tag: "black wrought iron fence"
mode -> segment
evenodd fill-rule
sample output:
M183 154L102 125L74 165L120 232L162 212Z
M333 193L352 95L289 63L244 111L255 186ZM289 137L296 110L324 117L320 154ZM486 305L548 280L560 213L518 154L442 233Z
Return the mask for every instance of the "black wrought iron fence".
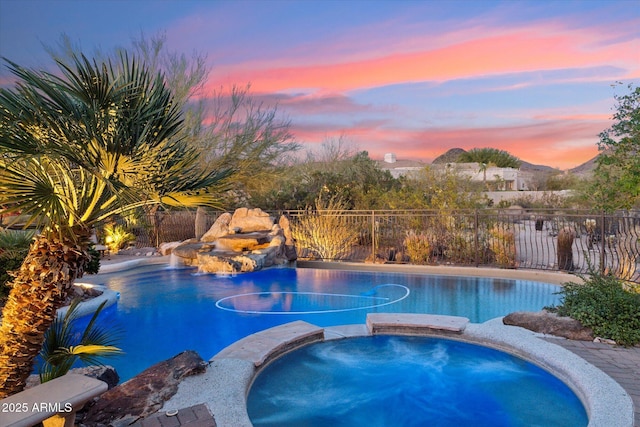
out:
M627 212L611 215L586 211L551 211L515 209L486 209L482 210L430 211L368 211L316 212L317 216L328 215L342 217L342 222L337 226L357 232L357 242L344 252L339 260L397 263L486 266L548 270L561 270L585 273L591 268L612 273L626 280L640 282L640 212ZM287 211L295 235L306 232L299 222L308 214L304 211ZM312 247L298 248L301 256L318 257L318 251ZM335 236L344 235L336 230Z
M297 237L299 257L342 261L483 266L548 270L560 270L586 273L591 268L612 273L624 279L640 283L640 212L622 212L614 214L586 211L564 211L509 209L483 209L474 210L431 211L427 210L383 211L289 211L273 213L275 217L283 214L289 218L294 237ZM195 236L196 211L175 211L159 213L134 226L137 247L156 246L161 242L185 240ZM200 222L208 229L221 212L200 212Z

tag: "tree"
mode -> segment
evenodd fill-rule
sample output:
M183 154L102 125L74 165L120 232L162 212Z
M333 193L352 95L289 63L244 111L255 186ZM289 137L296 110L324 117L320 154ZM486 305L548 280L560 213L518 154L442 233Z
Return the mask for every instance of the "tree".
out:
M520 167L521 161L516 157L503 150L500 150L492 148L474 148L464 153L461 153L457 161L460 162L474 162L484 166L486 172L486 165L494 165L501 168L512 168L517 169Z
M614 124L608 129L600 133L598 147L601 153L597 160L597 166L594 172L594 183L588 190L591 199L598 208L610 211L618 209L627 209L640 206L640 88L628 85L629 93L622 96L616 95L616 111L613 116Z
M399 178L396 185L379 194L378 203L381 209L434 209L443 211L461 209L472 209L486 206L486 198L471 179L450 167L441 168L436 165L430 165Z
M254 194L268 191L266 187L281 177L289 160L289 155L300 148L289 131L290 122L280 116L277 106L266 105L251 95L250 85L226 88L222 87L205 94L205 82L211 71L208 67L206 56L195 51L191 56L168 50L164 33L149 38L142 34L133 40L131 49L144 60L152 72L162 72L166 86L171 88L177 103L181 105L184 122L180 132L185 141L200 153L199 160L201 168L216 170L233 166L233 179L228 179L229 191L224 202L227 207L242 205L252 201ZM46 47L48 52L59 61L68 62L77 49L67 35L63 35L57 47ZM115 55L96 52L100 57L109 58ZM127 49L119 48L115 52L116 57Z
M206 80L211 71L206 64L206 56L194 52L190 57L167 49L165 35L161 34L148 39L143 35L133 41L134 49L150 64L152 70L162 72L167 83L183 106L185 122L182 132L187 141L200 152L199 160L202 168L223 169L233 164L233 179L229 180L231 190L225 203L229 206L246 203L253 193L262 191L265 185L274 180L282 169L278 167L288 160L290 154L300 148L289 131L290 122L280 117L277 106L269 106L257 100L250 92L250 84L219 88L209 93L203 92Z
M146 65L123 53L116 60L103 62L91 61L83 55L73 55L70 65L57 61L61 76L27 69L7 60L8 67L18 80L15 89L0 89L0 215L19 211L29 224L41 230L13 280L0 327L0 398L22 390L44 340L44 334L53 321L56 311L64 302L75 279L81 277L90 258L88 251L91 229L113 215L150 205L189 206L202 205L217 206L219 193L229 175L229 170L203 170L199 167L196 150L186 144L181 135L183 123L179 104L164 83L162 74L153 74Z

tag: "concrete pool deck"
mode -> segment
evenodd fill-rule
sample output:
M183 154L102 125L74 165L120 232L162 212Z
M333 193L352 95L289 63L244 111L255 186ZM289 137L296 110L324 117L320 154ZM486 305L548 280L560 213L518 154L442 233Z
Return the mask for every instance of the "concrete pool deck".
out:
M531 360L548 369L574 387L588 409L590 418L589 426L624 427L640 427L640 347L622 348L603 343L578 342L540 336L524 329L503 325L499 318L482 324L469 324L464 331L464 339L482 344L487 344ZM254 353L253 357L238 357L237 348L227 348L211 359L209 368L205 374L185 380L176 395L168 401L159 414L144 421L144 426L235 426L251 425L246 414L245 397L252 378L259 369L256 365L256 349L247 338L238 342ZM559 284L570 281L581 281L578 277L564 273L537 271L443 267L393 266L365 265L353 263L303 263L299 267L378 271L423 274L476 276L521 279ZM142 264L168 262L168 257L127 257L123 259L116 255L103 264L105 273L122 271ZM317 336L317 329L322 329L323 339L332 339L369 334L365 324L323 329L311 325ZM178 417L166 417L165 412L191 413L195 407L202 414L202 404L214 416L195 419L188 415L182 423ZM261 348L268 350L267 340L262 335ZM258 366L270 358L265 352L264 359Z

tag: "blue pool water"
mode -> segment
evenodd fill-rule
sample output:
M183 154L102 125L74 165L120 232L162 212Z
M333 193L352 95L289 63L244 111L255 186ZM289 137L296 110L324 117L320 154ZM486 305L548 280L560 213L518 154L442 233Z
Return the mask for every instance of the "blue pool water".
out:
M535 365L503 352L477 345L438 338L376 336L330 341L306 346L278 359L264 369L255 380L248 395L247 408L252 422L256 427L319 426L374 427L378 426L501 427L578 427L587 425L588 419L581 402L564 383Z
M321 326L364 323L368 312L402 312L444 314L468 317L473 322L481 322L516 311L536 311L547 305L558 304L557 286L537 282L502 279L434 276L392 273L378 273L308 269L278 268L234 276L198 275L195 269L172 269L156 266L150 266L124 272L84 277L82 281L105 285L121 294L117 304L105 310L101 320L123 330L119 345L127 355L105 360L115 367L123 380L128 379L150 366L186 350L195 350L206 360L225 347L243 337L264 329L300 319Z

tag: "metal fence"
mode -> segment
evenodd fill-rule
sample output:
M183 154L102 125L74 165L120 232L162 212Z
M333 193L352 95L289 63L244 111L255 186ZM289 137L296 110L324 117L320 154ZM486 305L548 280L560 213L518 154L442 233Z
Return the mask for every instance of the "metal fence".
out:
M589 211L558 211L514 209L484 209L474 210L431 211L427 210L385 211L290 211L271 213L275 216L282 214L288 217L297 240L299 257L342 261L482 266L547 270L558 270L587 273L590 268L614 274L626 280L640 283L640 212L623 212L612 214ZM160 213L155 219L156 227L140 227L136 233L138 246L155 246L164 241L184 240L195 236L195 212ZM203 217L207 227L213 224L219 213L210 211Z

